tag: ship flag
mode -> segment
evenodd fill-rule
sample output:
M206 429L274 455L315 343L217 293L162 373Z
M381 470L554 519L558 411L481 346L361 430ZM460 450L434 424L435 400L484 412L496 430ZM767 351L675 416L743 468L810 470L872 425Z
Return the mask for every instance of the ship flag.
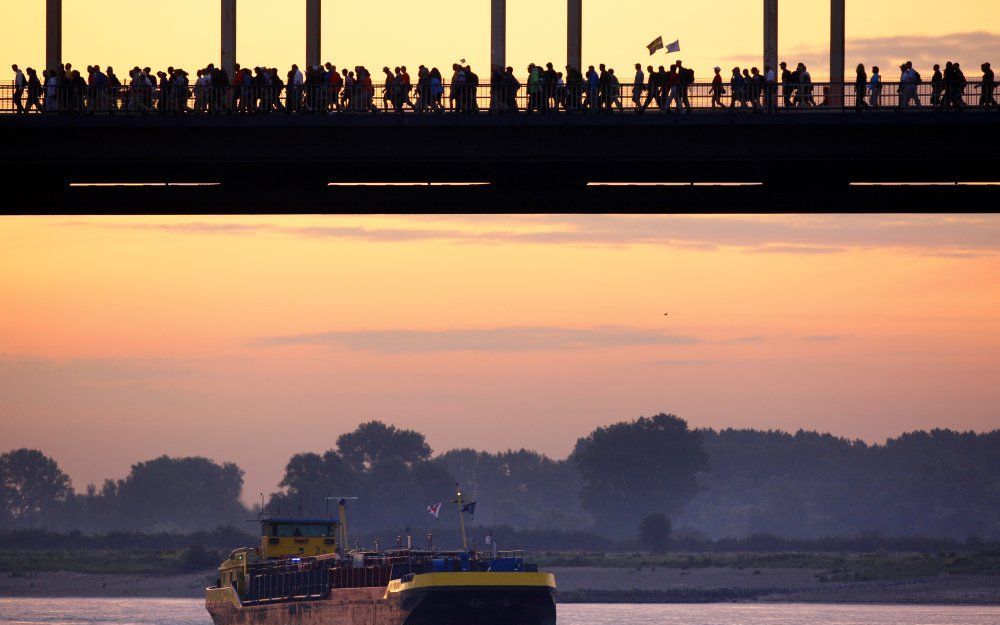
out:
M662 36L658 36L656 39L646 46L651 56L657 51L663 49L664 45Z
M439 516L439 515L442 504L442 502L438 502L427 507L427 512L434 516L436 520Z
M463 513L467 513L474 518L476 503L476 501L472 501L464 505L463 505L461 510Z
M675 40L674 42L667 44L666 49L666 53L676 53L681 51L679 40Z

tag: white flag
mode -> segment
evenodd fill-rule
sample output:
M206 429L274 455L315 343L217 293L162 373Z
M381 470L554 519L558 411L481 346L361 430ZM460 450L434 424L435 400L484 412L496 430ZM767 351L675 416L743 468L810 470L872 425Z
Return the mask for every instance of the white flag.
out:
M671 53L680 52L680 47L679 40L675 40L675 41L671 43L666 46L666 51L668 54Z
M490 545L492 541L492 536L493 535L489 534L486 536L485 543L486 545Z
M439 515L442 504L441 502L434 504L427 507L427 512L434 516L436 520L439 516Z

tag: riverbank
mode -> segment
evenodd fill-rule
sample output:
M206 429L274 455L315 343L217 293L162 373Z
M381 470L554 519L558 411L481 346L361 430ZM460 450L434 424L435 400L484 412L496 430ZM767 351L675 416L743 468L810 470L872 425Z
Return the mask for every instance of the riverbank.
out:
M561 603L702 603L735 602L918 604L975 605L1000 605L1000 577L992 575L964 575L942 574L919 578L842 582L824 581L824 570L781 568L741 569L722 567L704 567L695 569L591 567L550 567L557 578ZM202 597L206 583L215 576L210 569L202 572L176 575L121 574L65 572L0 573L0 597Z

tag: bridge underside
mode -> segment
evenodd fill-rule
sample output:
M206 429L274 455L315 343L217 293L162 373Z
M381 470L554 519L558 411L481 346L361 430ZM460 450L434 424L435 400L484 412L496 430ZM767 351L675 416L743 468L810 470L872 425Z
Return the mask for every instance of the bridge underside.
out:
M0 180L4 213L503 212L651 212L968 211L997 209L997 186L954 184L1000 182L1000 115L990 113L892 112L861 114L825 112L769 115L697 112L691 115L431 116L327 116L199 117L147 116L25 117L0 120ZM156 186L117 186L150 182Z

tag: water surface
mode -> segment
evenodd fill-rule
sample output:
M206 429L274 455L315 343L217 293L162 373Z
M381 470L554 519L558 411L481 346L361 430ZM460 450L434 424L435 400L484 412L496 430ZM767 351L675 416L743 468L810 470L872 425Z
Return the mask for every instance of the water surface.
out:
M785 604L563 604L558 607L559 625L881 625L1000 625L1000 606L940 606ZM81 625L102 624L125 625L210 625L211 621L204 609L203 602L197 599L76 599L0 598L0 625Z

